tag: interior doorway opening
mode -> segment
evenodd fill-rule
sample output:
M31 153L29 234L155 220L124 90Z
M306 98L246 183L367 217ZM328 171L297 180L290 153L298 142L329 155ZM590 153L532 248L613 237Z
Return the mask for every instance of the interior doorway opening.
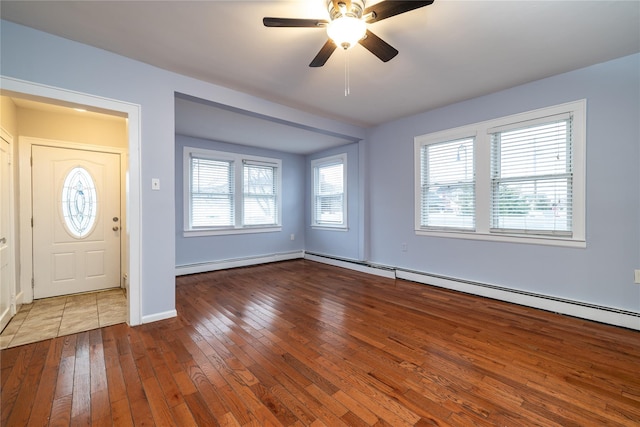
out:
M120 118L126 122L126 140L124 150L125 154L123 188L123 227L122 246L123 250L122 271L123 284L127 289L127 321L129 325L137 325L141 323L140 208L140 107L134 104L66 90L10 78L2 77L0 94L14 98L20 102L37 102L51 109L63 108L70 109L81 109L91 114L101 114ZM26 179L24 171L29 169L21 162L30 162L30 156L21 156L26 149L21 146L22 135L15 135L19 141L17 151L19 178L16 186L19 193L19 219L16 232L18 239L20 267L17 276L16 288L19 292L19 303L31 303L34 297L32 283L33 274L31 214L31 206L22 202L24 194L29 193L30 179Z

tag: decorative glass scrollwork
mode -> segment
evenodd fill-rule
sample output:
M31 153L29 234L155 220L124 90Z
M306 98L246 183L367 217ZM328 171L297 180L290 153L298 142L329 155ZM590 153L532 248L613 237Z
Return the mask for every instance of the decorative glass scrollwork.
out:
M67 228L72 235L79 238L86 237L91 231L95 223L97 212L97 195L95 183L93 179L87 170L81 167L74 167L67 175L64 181L61 200L63 217Z

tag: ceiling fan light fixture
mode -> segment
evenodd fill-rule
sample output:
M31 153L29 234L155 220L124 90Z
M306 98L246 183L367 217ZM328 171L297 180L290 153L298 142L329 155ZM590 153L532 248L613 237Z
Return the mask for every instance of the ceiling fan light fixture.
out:
M354 46L361 39L366 35L366 24L363 20L350 16L341 16L331 21L327 27L327 33L337 46L341 46L345 50Z

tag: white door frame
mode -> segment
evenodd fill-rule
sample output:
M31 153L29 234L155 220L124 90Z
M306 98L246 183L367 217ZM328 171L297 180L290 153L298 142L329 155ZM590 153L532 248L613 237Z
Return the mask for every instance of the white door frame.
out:
M17 312L17 306L22 303L22 293L18 292L16 280L16 265L15 214L15 202L14 175L15 167L14 144L13 135L0 126L0 136L9 143L9 161L10 165L9 170L9 221L8 228L9 232L7 237L10 243L8 244L9 256L9 276L11 287L9 307L9 314L12 318Z
M126 185L126 198L125 209L127 221L127 234L128 246L127 253L129 258L128 267L128 323L132 326L142 324L142 309L141 238L141 160L140 156L141 128L141 106L136 104L68 90L8 77L0 76L0 87L11 96L21 97L28 96L42 97L55 100L71 105L82 105L117 112L124 113L128 120L128 168L128 177ZM31 269L27 270L28 274L22 274L25 270L25 260L33 261L29 252L25 258L23 249L28 241L30 245L33 240L22 234L24 229L21 223L21 262L20 287L25 295L25 302L30 302L33 297L31 285ZM31 294L27 301L27 292ZM28 228L31 234L30 221ZM23 168L21 164L21 179Z
M120 215L122 228L120 247L120 286L124 285L122 275L127 274L127 265L125 257L127 257L126 236L129 230L127 228L128 223L126 209L122 209L126 202L126 175L127 169L126 150L118 147L111 147L30 137L19 137L19 173L20 191L19 202L20 208L21 260L21 271L28 280L29 284L25 289L25 297L29 297L28 302L33 301L33 288L30 281L33 276L33 229L30 222L33 216L32 191L32 168L30 163L32 155L32 149L34 145L57 148L63 148L116 154L120 155L120 201L121 211Z

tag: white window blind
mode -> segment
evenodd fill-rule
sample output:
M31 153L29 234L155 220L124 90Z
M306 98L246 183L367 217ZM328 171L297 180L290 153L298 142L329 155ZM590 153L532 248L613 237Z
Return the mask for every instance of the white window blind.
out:
M543 234L566 236L572 236L573 177L572 152L572 115L565 114L490 130L491 138L491 232L502 233Z
M234 225L234 170L233 161L215 160L196 157L191 157L190 164L190 201L191 227L226 227Z
M342 158L328 163L320 164L314 167L314 225L341 226L345 226L345 204L344 171L344 163Z
M249 162L245 161L243 167L243 224L248 226L261 225L273 225L278 223L277 200L277 167L272 165Z
M464 138L444 142L422 145L420 153L420 227L432 229L463 229L472 230L475 226L475 184L474 161L474 138Z

